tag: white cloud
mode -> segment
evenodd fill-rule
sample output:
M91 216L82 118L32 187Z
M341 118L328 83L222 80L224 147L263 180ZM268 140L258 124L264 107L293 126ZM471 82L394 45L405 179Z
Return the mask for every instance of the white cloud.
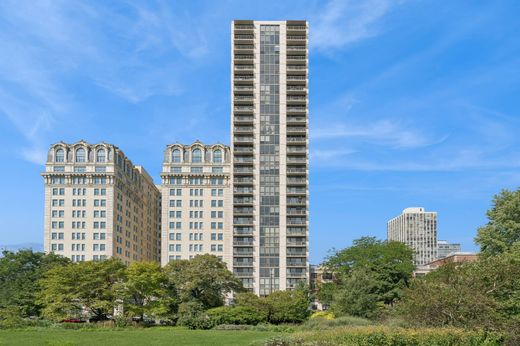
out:
M400 1L382 0L368 0L364 1L344 0L331 0L327 5L324 11L316 15L312 20L311 41L310 39L311 47L318 50L325 51L341 48L347 45L373 36L378 34L379 30L377 23L392 7L400 3Z

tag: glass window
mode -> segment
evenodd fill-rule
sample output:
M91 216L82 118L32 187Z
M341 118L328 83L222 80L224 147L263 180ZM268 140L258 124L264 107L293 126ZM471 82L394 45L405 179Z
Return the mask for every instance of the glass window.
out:
M85 149L81 148L80 148L76 150L76 162L86 162L86 156Z
M62 149L57 149L55 153L55 162L64 162L64 150Z
M192 163L201 163L202 161L202 152L201 150L197 148L192 151Z
M172 162L175 163L181 163L181 151L178 149L174 149L172 152Z
M213 162L216 163L221 163L222 161L222 151L220 150L215 150L213 154Z
M105 162L106 158L106 153L104 149L99 149L96 154L96 162Z

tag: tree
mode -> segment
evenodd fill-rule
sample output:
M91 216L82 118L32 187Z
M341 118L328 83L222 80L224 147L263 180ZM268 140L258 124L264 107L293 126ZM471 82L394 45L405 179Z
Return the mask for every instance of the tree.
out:
M309 302L308 297L303 290L293 290L291 291L276 291L268 295L265 299L265 301L269 308L268 321L274 324L285 323L299 323L305 321L309 314Z
M170 262L165 268L170 281L176 288L180 301L185 302L196 301L202 304L203 308L206 309L223 305L224 301L225 295L233 291L240 292L243 288L241 283L227 268L224 262L223 262L213 255L206 254L196 256L191 260L179 260Z
M113 313L113 309L118 305L118 298L117 290L123 280L125 266L118 259L109 259L103 261L95 262L91 261L72 263L62 267L54 268L48 271L40 281L41 288L40 301L44 306L43 314L50 319L59 320L66 318L80 318L85 314L98 319L105 319Z
M173 285L169 282L168 277L159 264L150 262L134 262L127 267L125 273L125 280L122 286L122 293L124 297L124 302L125 312L129 312L132 316L140 316L142 321L146 317L161 317L170 316L176 312L177 302L176 292Z
M514 191L502 190L499 195L494 196L492 208L486 212L489 220L488 224L478 229L475 241L481 248L481 254L485 256L490 256L509 251L513 248L514 244L520 243L520 189Z
M520 332L520 257L507 253L498 256L484 257L473 263L453 263L447 264L422 278L415 280L409 289L405 291L404 299L398 304L397 312L411 324L421 326L440 327L449 326L465 328L481 328L510 331L516 329L516 333Z
M21 250L15 253L8 251L3 251L3 255L0 259L0 315L5 315L4 311L9 310L10 313L20 318L24 318L32 316L39 316L43 306L36 301L37 294L40 290L39 279L49 270L55 267L60 267L65 265L70 262L66 258L52 254L46 255L41 252L34 252L31 250Z
M380 241L373 237L364 237L354 241L351 247L338 251L328 258L324 265L329 271L334 272L336 279L334 289L328 288L327 296L332 297L332 309L338 314L344 313L364 317L376 317L384 305L391 306L401 297L404 288L408 287L414 267L413 260L413 250L403 243L391 241Z

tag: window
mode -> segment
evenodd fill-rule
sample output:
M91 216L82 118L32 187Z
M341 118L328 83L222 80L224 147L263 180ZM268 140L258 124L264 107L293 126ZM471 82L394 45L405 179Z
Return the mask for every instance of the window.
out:
M86 162L86 156L85 149L81 148L80 148L76 150L76 162Z
M57 149L55 153L55 162L64 162L64 150L62 149Z
M202 161L202 152L201 150L197 148L192 151L192 163L201 163Z
M171 167L170 170L173 173L181 173L182 171L182 167Z
M172 162L175 163L181 163L181 151L178 149L174 149L172 152Z
M212 167L212 173L223 173L223 167Z
M220 150L215 150L213 153L213 162L216 163L222 163L222 151Z
M99 149L96 153L96 162L105 162L106 158L106 153L104 149Z

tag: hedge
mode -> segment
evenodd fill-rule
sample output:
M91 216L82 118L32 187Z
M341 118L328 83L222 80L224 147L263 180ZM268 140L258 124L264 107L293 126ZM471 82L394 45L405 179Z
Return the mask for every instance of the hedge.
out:
M257 324L265 321L261 315L257 310L251 307L239 306L231 307L233 306L224 306L207 310L206 314L207 313L213 325L257 325Z
M496 346L503 345L504 339L501 335L492 333L466 331L458 329L407 329L399 328L393 329L386 327L356 327L354 328L344 328L315 332L307 332L299 333L289 336L279 337L268 340L265 345L268 346L334 346L338 345L353 346L456 346Z

